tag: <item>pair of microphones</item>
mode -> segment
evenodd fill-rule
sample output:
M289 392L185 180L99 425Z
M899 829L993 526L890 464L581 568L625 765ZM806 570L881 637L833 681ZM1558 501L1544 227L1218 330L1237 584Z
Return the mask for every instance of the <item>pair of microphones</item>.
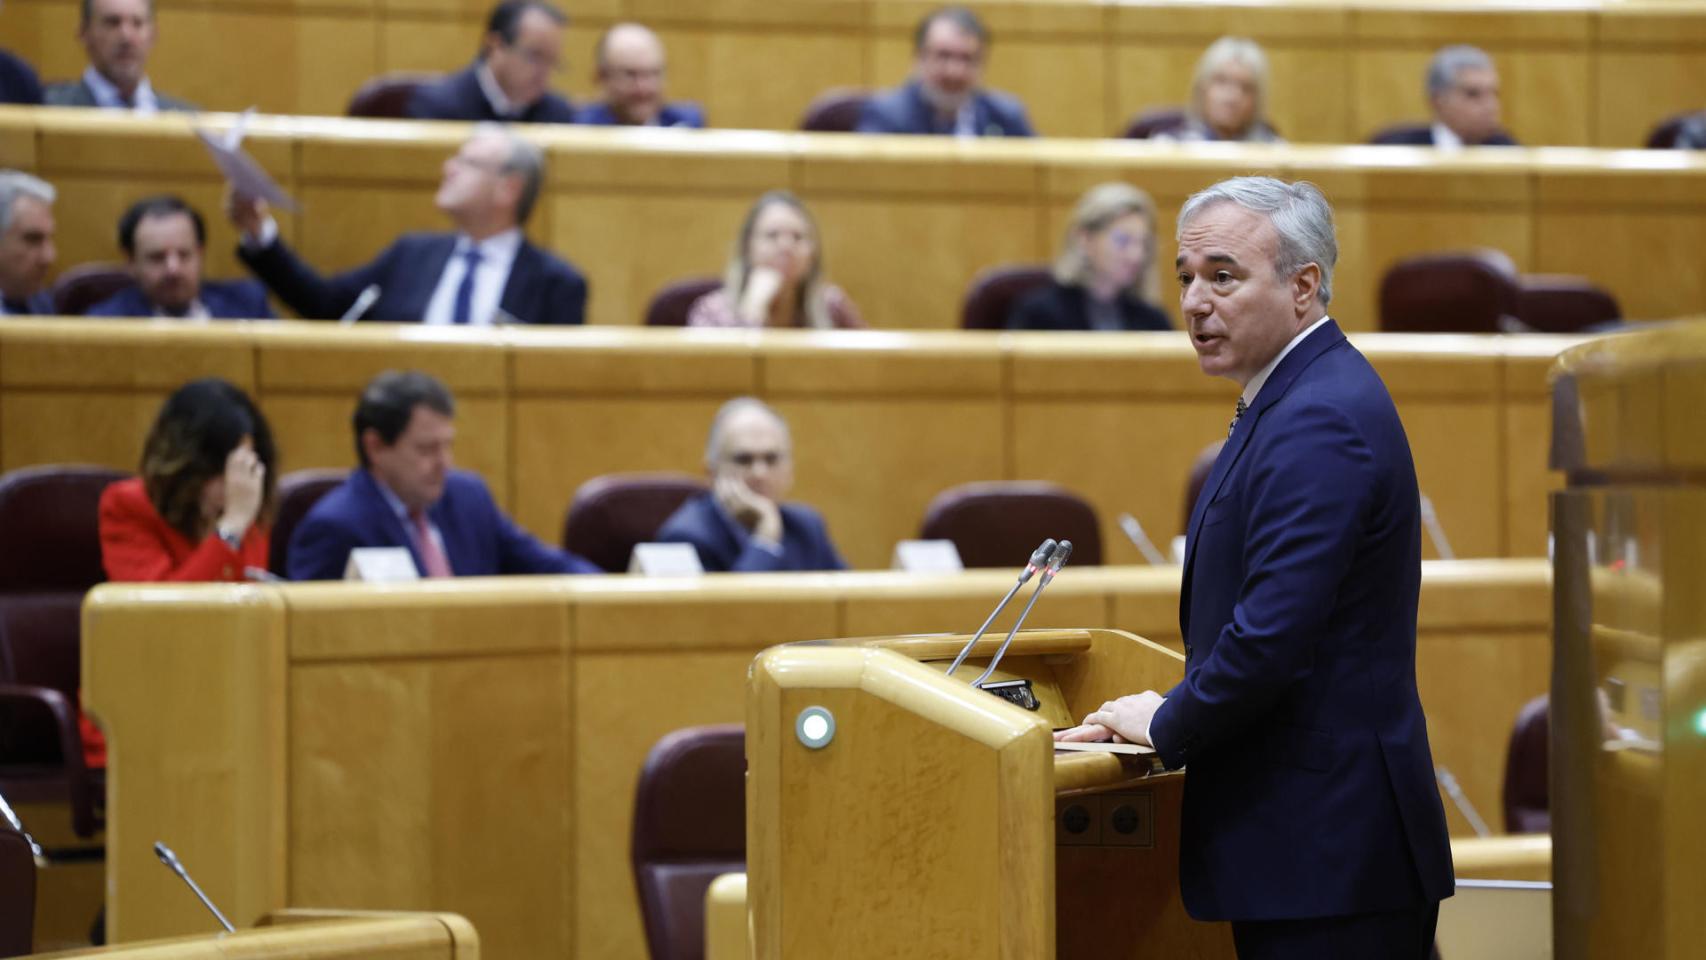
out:
M1071 541L1048 538L1034 551L1013 585L953 660L946 673L949 677L958 669L990 626L1024 585L1040 572L1042 575L1021 613L985 670L971 682L972 686L985 690L1028 709L1036 709L1034 697L1030 695L1029 682L1023 681L987 684L1044 590L1066 563L1073 549Z

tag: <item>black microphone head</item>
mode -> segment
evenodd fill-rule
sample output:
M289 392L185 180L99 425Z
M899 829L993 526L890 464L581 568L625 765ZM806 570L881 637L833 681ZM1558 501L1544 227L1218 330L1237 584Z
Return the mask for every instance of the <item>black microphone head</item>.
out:
M1048 562L1048 572L1051 576L1057 573L1066 563L1073 549L1071 541L1062 539L1058 544Z
M1048 538L1032 553L1027 564L1019 575L1018 582L1022 584L1028 581L1038 570L1043 568L1056 548L1056 541L1052 538Z
M173 851L162 842L156 841L153 847L155 854L161 862L169 867L176 867L177 863L177 859Z

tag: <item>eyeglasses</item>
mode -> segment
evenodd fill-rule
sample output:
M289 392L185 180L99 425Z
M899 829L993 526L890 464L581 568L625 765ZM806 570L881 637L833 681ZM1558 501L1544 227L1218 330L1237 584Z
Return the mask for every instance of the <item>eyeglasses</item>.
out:
M780 451L752 452L742 451L728 455L728 459L730 463L742 468L749 468L761 462L768 467L774 468L787 459L787 453Z

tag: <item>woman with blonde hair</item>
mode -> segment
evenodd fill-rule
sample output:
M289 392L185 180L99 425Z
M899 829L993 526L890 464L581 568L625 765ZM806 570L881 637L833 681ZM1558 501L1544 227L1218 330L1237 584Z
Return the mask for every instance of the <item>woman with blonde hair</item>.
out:
M762 195L749 211L736 238L722 287L696 300L688 312L688 327L761 327L864 328L857 309L843 291L823 278L822 251L816 222L799 199L787 191L773 191Z
M1265 109L1269 83L1268 63L1264 50L1253 40L1243 37L1225 36L1212 43L1198 62L1193 80L1189 116L1181 129L1156 135L1155 139L1188 142L1222 141L1227 142L1280 143L1285 142L1267 122Z
M1008 317L1008 329L1029 330L1165 331L1172 328L1168 317L1150 301L1154 286L1156 216L1153 201L1144 191L1120 181L1093 186L1078 202L1063 239L1062 248L1054 266L1052 282L1020 299Z

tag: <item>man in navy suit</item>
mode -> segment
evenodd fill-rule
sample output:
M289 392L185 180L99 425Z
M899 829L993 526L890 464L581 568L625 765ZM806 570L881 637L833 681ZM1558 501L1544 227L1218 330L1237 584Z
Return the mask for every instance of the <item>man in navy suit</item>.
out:
M847 567L829 538L823 518L808 506L782 503L793 483L791 439L787 424L773 409L755 398L743 397L725 403L713 420L704 458L713 489L689 500L659 528L656 541L692 543L707 572L754 572L838 570Z
M177 196L163 195L144 199L132 205L119 220L118 235L136 283L89 309L86 315L104 317L160 317L190 320L273 318L264 289L254 281L221 282L205 281L202 276L205 247L205 222L199 213Z
M865 104L856 128L858 132L913 134L949 134L959 136L1035 136L1022 104L1010 95L982 89L982 73L990 40L988 30L976 15L964 7L946 7L928 14L918 25L914 34L915 58L913 77L903 86L874 96Z
M47 279L56 258L54 220L52 210L57 191L51 185L29 174L11 170L0 170L0 315L34 315L54 313L51 295L46 289Z
M577 122L584 124L703 128L705 124L703 113L697 104L686 102L667 102L665 98L665 53L662 43L653 31L639 23L620 23L613 26L600 38L595 51L596 81L604 92L604 101L583 106L577 114Z
M1481 49L1467 45L1454 45L1440 49L1431 60L1425 76L1426 90L1433 116L1430 126L1402 126L1389 129L1375 136L1371 142L1378 145L1429 145L1443 149L1460 149L1466 146L1516 146L1514 139L1501 128L1501 106L1499 78L1492 59Z
M560 65L563 33L568 21L561 9L540 0L506 0L493 7L478 58L471 66L442 80L418 88L405 107L406 116L418 119L544 123L573 123L575 112L567 100L549 90L551 78Z
M580 557L542 544L501 513L479 475L452 469L454 401L448 389L434 377L417 371L386 371L365 387L352 420L360 466L340 485L320 499L298 524L287 548L287 573L295 581L342 578L351 550L366 547L405 547L423 577L600 572L596 566Z
M445 165L435 204L457 227L456 233L403 235L369 264L329 278L320 276L285 244L263 201L232 194L227 197L227 213L242 235L239 257L277 296L305 319L336 319L355 313L358 319L435 324L486 325L504 322L582 324L587 294L586 281L574 267L528 242L522 231L541 190L545 158L539 147L497 124L482 124Z
M163 111L185 112L196 110L192 103L155 91L147 76L147 63L157 36L153 0L81 0L79 34L89 62L79 80L50 84L42 92L42 102L49 106L98 108L150 114Z
M1450 848L1414 672L1421 547L1419 496L1409 445L1393 402L1381 379L1326 313L1337 250L1330 207L1313 185L1253 177L1224 181L1188 199L1179 216L1177 265L1183 315L1204 372L1233 379L1243 387L1228 438L1192 512L1180 603L1186 677L1163 696L1150 691L1106 703L1060 739L1122 739L1153 746L1169 769L1188 765L1183 802L1179 879L1185 907L1198 920L1230 920L1240 958L1345 957L1424 958L1430 951L1440 901L1454 890Z
M0 104L40 105L43 100L43 90L36 72L27 62L6 50L0 48Z

